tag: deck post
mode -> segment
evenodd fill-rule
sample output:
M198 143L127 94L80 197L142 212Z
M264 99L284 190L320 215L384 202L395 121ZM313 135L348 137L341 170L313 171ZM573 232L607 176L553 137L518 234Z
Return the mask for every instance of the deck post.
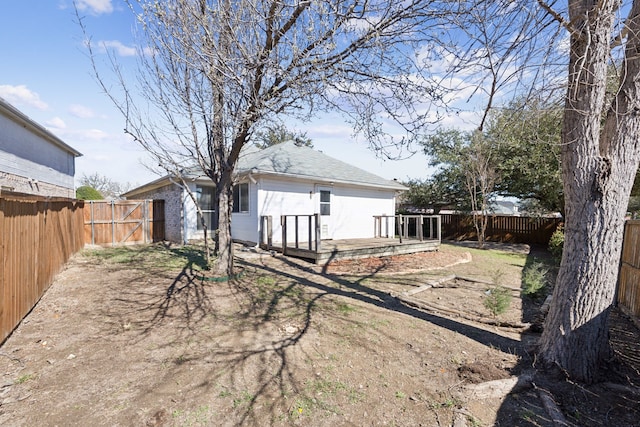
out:
M281 215L281 219L282 237L282 251L283 255L287 255L287 250L286 252L287 246L287 220L286 215Z
M313 235L313 215L309 215L307 216L308 222L307 226L308 230L308 249L311 250L313 249L313 239L312 241Z
M419 217L417 220L418 233L418 237L421 242L424 240L423 233L423 220L424 216L423 215L419 215Z
M440 244L441 240L441 215L438 215L436 218L436 223L437 231L436 229L437 235L437 239Z
M314 214L315 218L315 250L317 253L320 249L321 245L320 241L321 239L321 230L320 215L321 214L318 213Z
M390 226L389 228L389 216L385 216L385 237L387 238L391 237L389 235Z
M374 220L374 238L382 237L381 236L381 217L375 215L373 216ZM379 219L379 217L380 218L380 222Z
M410 217L408 216L406 217L404 217L403 232L403 238L408 239L409 235L409 225Z
M294 217L295 231L295 248L298 249L299 247L299 219L298 215L295 215Z
M398 232L400 243L402 243L403 239L403 218L402 214L398 214L400 215L397 215L397 224Z

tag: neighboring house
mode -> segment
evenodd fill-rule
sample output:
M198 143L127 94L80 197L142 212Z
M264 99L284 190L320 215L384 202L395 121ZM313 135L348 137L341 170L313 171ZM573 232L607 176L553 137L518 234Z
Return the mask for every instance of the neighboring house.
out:
M390 181L331 157L309 147L300 147L291 142L285 142L268 148L244 153L237 166L232 219L232 236L234 240L254 245L260 242L261 216L273 217L273 243L281 242L280 215L306 215L321 214L321 239L374 238L374 215L395 215L396 195L407 188L395 181ZM196 214L196 208L188 194L169 175L123 194L128 199L165 199L165 233L167 241L182 242L202 238L202 230ZM211 180L201 174L188 176L187 183L196 196L207 221L211 225L211 214L215 206L214 191ZM393 219L391 219L391 233L393 234Z
M519 216L522 214L519 212L519 208L517 203L513 201L507 200L493 200L489 207L489 213L496 215Z
M60 139L1 98L0 99L0 191L11 191L46 196L75 198L74 188L75 158L82 154L66 144Z

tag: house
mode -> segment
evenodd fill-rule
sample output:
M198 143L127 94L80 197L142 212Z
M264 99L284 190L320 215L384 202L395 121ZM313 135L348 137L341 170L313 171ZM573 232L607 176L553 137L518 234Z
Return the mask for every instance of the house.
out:
M261 150L245 151L237 164L232 219L232 236L234 240L253 245L259 244L263 217L271 216L273 227L273 243L282 242L280 222L281 215L320 215L321 239L375 238L374 215L395 215L396 198L399 192L406 190L405 186L370 173L308 147L298 146L292 142L286 142ZM186 242L203 237L195 206L188 194L172 177L166 176L123 194L128 199L165 199L165 234L167 241ZM197 196L197 200L208 224L211 224L211 215L215 206L214 189L210 180L201 174L193 174L187 177L188 186ZM392 217L390 228L392 235L394 228Z
M82 155L57 137L0 97L0 191L10 191L45 196L75 198L74 186L75 158Z

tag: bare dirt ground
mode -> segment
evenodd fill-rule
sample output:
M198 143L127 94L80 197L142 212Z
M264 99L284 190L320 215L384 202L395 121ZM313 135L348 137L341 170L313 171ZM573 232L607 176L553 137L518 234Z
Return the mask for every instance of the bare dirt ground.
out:
M71 260L35 308L0 348L0 426L239 426L243 425L360 426L554 426L554 417L544 404L553 401L569 426L640 426L640 335L627 318L615 311L612 321L612 341L617 357L603 372L603 383L590 386L575 384L559 376L536 371L532 348L538 335L525 325L536 318L541 301L520 297L522 267L546 255L520 246L486 251L444 244L439 252L378 259L337 262L324 267L265 253L237 250L240 277L226 282L203 280L200 254L195 248L154 246L83 251ZM495 318L482 303L492 282L508 288L513 297L507 311ZM471 279L443 280L450 275Z

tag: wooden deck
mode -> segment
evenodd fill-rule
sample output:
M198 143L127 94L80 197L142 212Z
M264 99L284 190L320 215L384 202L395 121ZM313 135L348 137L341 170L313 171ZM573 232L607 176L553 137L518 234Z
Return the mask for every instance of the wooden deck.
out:
M440 240L430 240L404 239L401 243L399 239L385 238L370 238L368 239L324 240L321 241L320 248L316 251L312 249L306 249L309 245L305 242L300 242L297 248L289 246L285 248L284 255L306 259L318 264L324 264L330 261L338 259L351 259L397 255L438 250L440 244ZM262 248L282 252L282 245L276 244L268 248L264 247Z

